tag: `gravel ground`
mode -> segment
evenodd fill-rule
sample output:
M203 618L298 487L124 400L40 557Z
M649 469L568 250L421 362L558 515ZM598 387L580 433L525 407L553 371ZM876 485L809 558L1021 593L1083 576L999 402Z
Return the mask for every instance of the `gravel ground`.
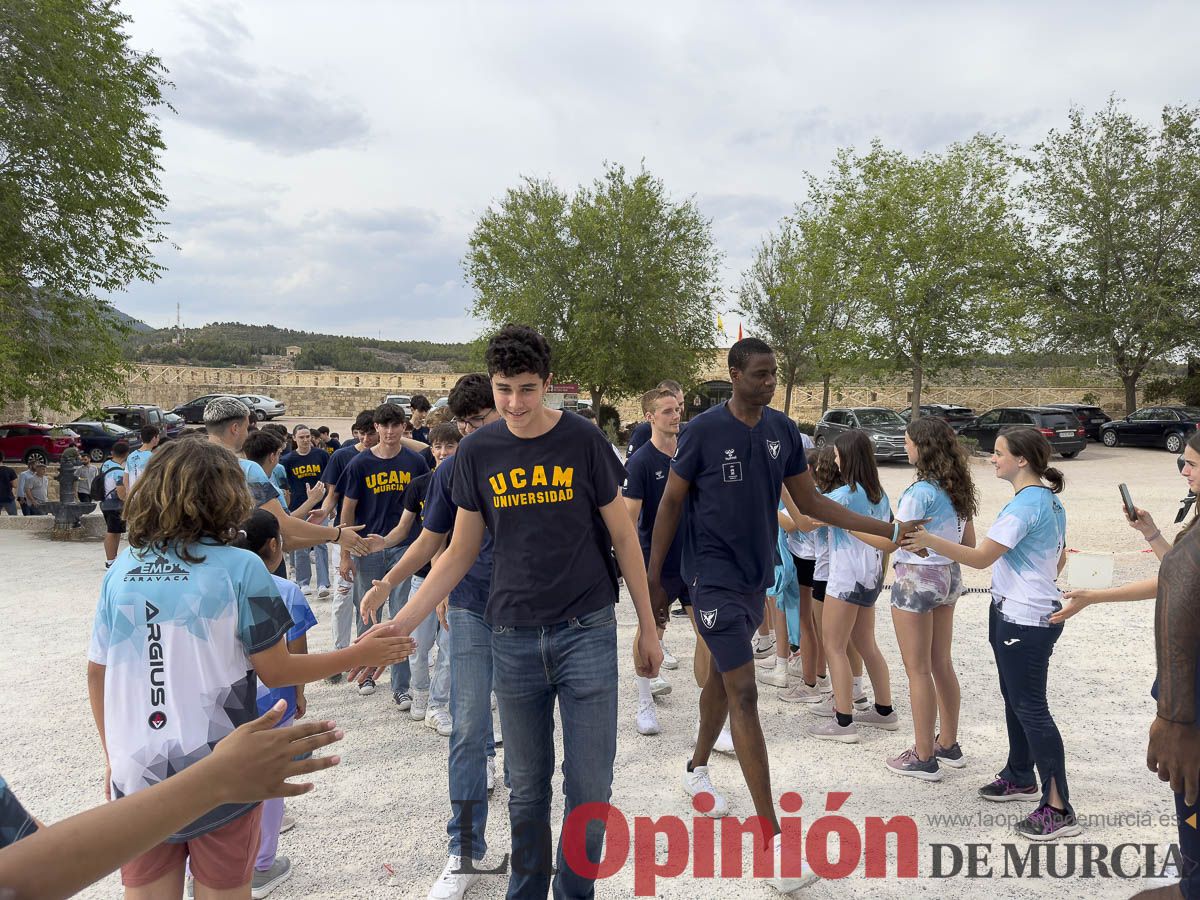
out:
M920 879L896 879L894 852L889 853L888 879L865 882L860 865L846 885L832 880L812 886L804 896L1000 896L1048 895L1127 896L1147 882L1096 878L1068 884L1059 879L1003 878L1005 842L1027 849L1004 825L980 817L1029 811L1022 803L983 808L974 791L1003 766L1006 747L1001 702L986 636L986 600L970 594L959 603L956 662L963 688L961 741L970 763L936 784L894 777L882 761L910 743L903 672L889 618L881 606L877 636L893 670L902 731L865 733L861 744L848 746L815 742L804 733L809 714L775 701L773 688L763 687L760 704L777 796L788 789L803 793L805 830L823 814L827 791L850 792L841 812L857 824L872 816L912 816L917 825ZM317 791L290 803L300 825L280 842L295 864L295 873L274 897L423 897L445 861L447 741L396 711L386 690L364 699L347 687L321 684L309 688L310 714L334 719L347 730L341 767L318 776ZM35 816L51 823L100 801L103 766L86 699L85 660L96 590L103 573L99 543L60 544L20 531L0 531L0 555L12 589L0 599L5 628L0 716L13 726L0 754L0 770ZM1069 623L1051 668L1051 704L1065 739L1072 798L1080 816L1096 817L1078 842L1155 844L1160 857L1174 837L1172 794L1144 767L1145 736L1154 710L1148 691L1154 668L1152 603L1092 607ZM1161 451L1091 447L1076 460L1058 462L1069 480L1063 500L1068 512L1070 548L1114 553L1118 583L1153 574L1156 561L1121 518L1116 483L1126 480L1138 504L1152 511L1161 526L1169 522L1185 489L1171 457ZM690 815L678 781L689 751L698 693L690 674L691 638L675 622L666 639L682 666L670 676L675 691L660 703L661 737L639 737L634 728L635 691L627 655L624 651L614 801L633 827L634 816ZM991 844L991 878L931 878L933 843ZM661 897L775 896L766 886L749 881L696 880L688 873L656 883ZM713 775L739 817L753 810L735 759L714 757ZM984 532L1010 494L981 458L976 469L983 496L980 530ZM506 792L500 787L491 803L489 862L507 849ZM635 890L632 862L598 887L599 896L631 896ZM330 647L329 603L313 603L320 624L309 637L314 653ZM909 466L883 466L883 481L893 503L913 475ZM482 880L469 897L502 898L506 880L496 875ZM632 606L627 601L618 606L622 649L633 640ZM120 890L115 876L82 895L109 898ZM967 584L986 586L987 573L972 573ZM962 815L956 823L927 816ZM1128 854L1126 870L1140 864Z

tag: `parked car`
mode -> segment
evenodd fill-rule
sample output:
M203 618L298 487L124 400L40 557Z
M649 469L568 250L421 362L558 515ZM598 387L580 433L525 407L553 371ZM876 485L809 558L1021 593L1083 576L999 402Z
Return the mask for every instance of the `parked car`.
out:
M181 417L186 424L202 424L204 410L208 402L217 397L235 395L219 394L210 394L198 397L179 405L174 408L173 412Z
M68 423L63 427L69 428L78 434L81 440L83 453L95 462L101 462L110 456L112 446L120 441L125 441L132 450L140 447L141 441L139 433L109 421L80 421Z
M44 463L57 462L66 450L73 447L83 452L80 436L68 427L24 422L0 425L0 455L3 459L18 460L27 463Z
M921 404L920 408L922 417L933 417L943 419L956 430L972 421L975 417L974 411L967 407L944 404ZM906 421L911 420L911 407L904 410L899 414Z
M263 395L239 395L238 399L247 404L257 421L265 421L285 415L286 408L285 403Z
M959 435L977 440L980 451L994 451L996 439L1002 429L1011 426L1033 426L1048 439L1054 451L1067 459L1073 458L1088 445L1086 432L1073 413L1066 410L1048 407L999 407L988 411L960 429Z
M858 408L840 408L828 410L817 423L814 430L814 442L818 448L833 442L840 433L856 429L864 431L872 442L877 460L908 460L904 444L905 420L894 410L876 407Z
M1153 406L1138 409L1133 413L1121 419L1113 420L1100 426L1100 438L1106 447L1115 447L1121 445L1162 447L1175 455L1181 452L1187 439L1200 427L1200 408L1187 406Z
M407 394L387 394L384 399L384 403L394 404L400 406L404 411L406 416L411 416L411 395Z
M173 424L168 422L167 415L160 407L146 404L134 404L132 405L110 406L102 408L103 419L137 432L146 425L152 425L159 428L164 440L172 439L182 433L182 423Z
M1099 407L1094 405L1063 403L1046 404L1048 407L1067 410L1074 413L1084 428L1089 438L1100 440L1100 430L1102 426L1113 420Z
M444 396L437 399L433 404L432 409L440 409L448 406L448 396Z

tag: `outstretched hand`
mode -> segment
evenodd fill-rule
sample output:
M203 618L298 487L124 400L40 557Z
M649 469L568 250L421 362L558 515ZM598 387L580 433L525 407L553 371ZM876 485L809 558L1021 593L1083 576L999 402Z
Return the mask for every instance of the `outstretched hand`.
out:
M1194 723L1175 723L1156 716L1151 726L1147 754L1147 766L1152 772L1156 772L1160 780L1169 782L1174 792L1184 795L1185 803L1189 806L1195 805L1200 794L1200 729L1196 728Z
M1059 610L1051 614L1049 620L1051 624L1061 624L1081 611L1093 602L1094 591L1090 589L1077 589L1063 592L1063 604Z
M341 761L339 756L315 757L299 760L294 757L307 754L342 739L345 734L331 721L312 722L276 729L288 706L282 699L264 715L238 728L217 743L210 757L201 763L215 770L211 779L214 790L222 795L222 802L244 803L305 794L313 788L313 783L291 783L287 779L336 766Z

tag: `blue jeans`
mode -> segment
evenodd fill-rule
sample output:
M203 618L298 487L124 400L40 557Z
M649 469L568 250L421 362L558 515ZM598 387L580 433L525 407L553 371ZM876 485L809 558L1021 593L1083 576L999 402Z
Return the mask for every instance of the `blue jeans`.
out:
M616 621L614 608L610 605L582 617L551 626L522 627L494 626L492 640L495 687L505 740L511 788L509 808L512 837L511 868L508 898L545 897L552 884L550 808L555 761L554 738L554 705L557 698L563 730L564 832L573 810L586 803L606 803L610 800L617 731L617 682ZM554 898L593 898L595 881L572 870L567 864L560 834L553 888ZM591 863L598 863L602 855L606 821L594 818L586 824L583 849Z
M357 635L366 630L359 611L362 598L372 586L374 580L382 579L387 572L402 556L406 547L397 547L355 558L353 597L353 611ZM393 694L408 691L410 684L410 667L408 659L392 665L390 671L391 689ZM390 592L387 606L389 615L394 616L407 603L412 579L408 579Z
M11 516L18 516L16 501L14 500L9 500L0 502L0 511L5 511Z
M415 651L409 661L412 674L411 685L414 690L426 692L430 691L431 685L429 658L437 637L439 623L435 612L431 612L411 633L416 643ZM415 594L424 580L424 576L414 575L411 579L410 596Z
M429 708L448 708L450 701L450 685L451 681L449 639L447 630L441 627L439 622L437 629L436 643L438 650L437 659L433 669L430 687Z
M310 550L306 549L294 551L293 558L293 565L295 581L300 587L309 586L311 579L311 565L309 557ZM327 545L319 544L311 549L316 558L317 586L321 588L329 588L331 584L329 569L329 555Z
M490 697L493 679L492 630L484 621L481 614L462 608L450 607L447 614L450 676L450 708L452 719L448 771L452 814L447 826L449 838L449 854L461 856L464 860L481 860L486 852L485 833L488 809L486 785L486 758L495 756Z

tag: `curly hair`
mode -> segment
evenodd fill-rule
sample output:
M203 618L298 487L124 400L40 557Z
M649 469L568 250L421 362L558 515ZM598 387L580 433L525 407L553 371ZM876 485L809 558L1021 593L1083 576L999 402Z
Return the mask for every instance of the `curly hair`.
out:
M485 358L489 376L499 374L505 377L512 377L525 373L536 373L544 381L549 378L551 371L551 349L543 336L528 326L512 324L507 324L491 338L486 349Z
M239 525L253 508L253 503L237 458L230 450L209 441L170 441L157 449L127 498L124 509L130 546L139 550L147 549L161 553L170 550L189 563L203 562L204 557L195 553L196 546L204 539L227 545L235 540Z
M836 461L836 456L833 446L827 444L816 449L811 456L810 460L814 481L820 493L829 493L843 484L841 473Z
M964 521L971 521L978 514L979 495L971 475L968 455L950 426L945 420L933 417L921 417L910 422L906 429L907 434L917 448L916 480L932 482L946 492L958 517Z

